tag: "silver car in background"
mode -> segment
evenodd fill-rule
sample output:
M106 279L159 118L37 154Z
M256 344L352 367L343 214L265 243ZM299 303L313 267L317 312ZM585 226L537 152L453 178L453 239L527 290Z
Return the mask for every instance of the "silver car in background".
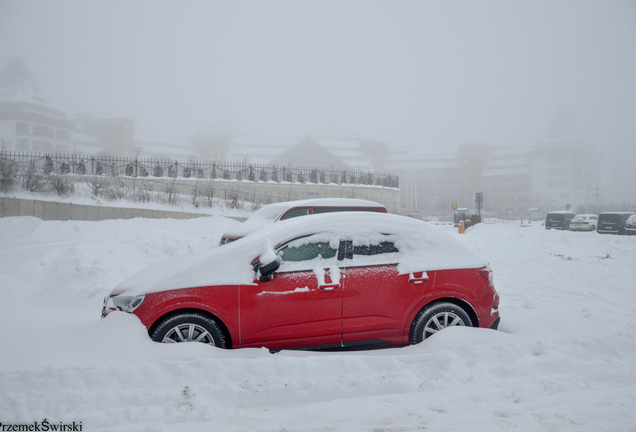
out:
M580 214L575 216L570 223L569 228L572 231L595 231L597 227L598 216L594 214Z

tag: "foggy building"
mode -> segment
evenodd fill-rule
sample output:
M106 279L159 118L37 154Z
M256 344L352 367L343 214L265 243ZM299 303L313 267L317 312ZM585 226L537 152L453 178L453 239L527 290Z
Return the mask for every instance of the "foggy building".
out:
M460 206L470 207L474 200L474 195L479 189L483 170L494 148L487 145L474 144L460 146L456 152L440 153L431 153L415 149L389 151L387 157L385 170L400 176L401 201L403 209L408 212L419 212L435 215L447 215L452 213L452 203L456 202Z
M257 164L290 165L313 167L334 168L347 170L380 171L384 168L387 152L387 143L376 141L368 141L353 137L306 137L300 140L296 138L259 137L216 133L218 134L197 134L192 140L198 154L204 160L213 160L224 162Z
M76 129L75 122L67 118L66 113L53 107L38 87L22 59L18 57L14 57L7 62L0 75L0 139L4 140L5 150L25 152L62 153L71 153L75 152L93 154L104 149L97 139L84 131Z

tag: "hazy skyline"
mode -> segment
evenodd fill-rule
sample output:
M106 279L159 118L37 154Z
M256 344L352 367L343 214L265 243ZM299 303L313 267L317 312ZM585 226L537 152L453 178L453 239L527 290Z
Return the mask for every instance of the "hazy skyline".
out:
M361 1L266 2L62 1L20 1L0 0L0 65L13 56L22 56L35 80L52 105L70 113L85 112L94 117L122 117L134 119L137 133L172 137L227 130L268 136L301 136L307 134L341 133L439 151L464 143L482 142L498 145L522 145L542 140L557 112L565 106L581 138L598 146L634 146L636 139L636 3L624 1L441 2Z

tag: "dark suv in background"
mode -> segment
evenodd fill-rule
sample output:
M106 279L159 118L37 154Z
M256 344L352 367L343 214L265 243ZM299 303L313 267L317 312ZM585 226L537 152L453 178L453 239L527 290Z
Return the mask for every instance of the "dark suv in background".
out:
M616 234L625 235L626 233L625 227L627 219L635 213L631 212L604 212L599 215L597 227L597 232L601 234Z
M554 211L547 214L545 224L545 229L551 229L568 230L571 220L577 215L571 211Z

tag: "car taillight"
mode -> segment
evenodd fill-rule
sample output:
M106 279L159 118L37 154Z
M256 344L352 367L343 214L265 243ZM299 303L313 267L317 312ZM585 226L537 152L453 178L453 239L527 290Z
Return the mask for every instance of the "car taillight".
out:
M493 283L493 275L494 277L492 270L489 265L483 269L477 271L483 279L489 284L492 285Z

